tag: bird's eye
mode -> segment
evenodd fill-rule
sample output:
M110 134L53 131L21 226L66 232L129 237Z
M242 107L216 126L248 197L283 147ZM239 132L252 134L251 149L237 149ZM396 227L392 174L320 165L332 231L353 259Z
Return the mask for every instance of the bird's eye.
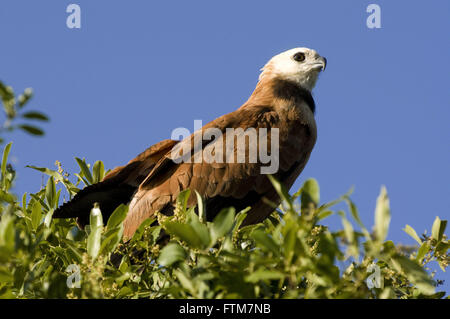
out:
M296 53L293 57L294 60L298 62L303 62L305 59L305 54L301 52L297 52L299 53Z

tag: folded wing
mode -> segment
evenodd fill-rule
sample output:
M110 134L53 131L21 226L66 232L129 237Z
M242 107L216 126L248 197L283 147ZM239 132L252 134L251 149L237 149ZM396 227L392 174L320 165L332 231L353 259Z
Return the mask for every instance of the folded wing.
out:
M221 163L204 161L195 162L195 135L203 133L212 128L218 129L222 135L222 143L217 139L203 140L199 151L203 152L209 148L209 153L223 149L223 154L227 154L224 141L230 138L230 133L227 128L246 130L253 127L258 133L260 129L267 129L267 149L271 151L271 129L279 129L279 169L274 175L289 188L300 173L309 157L313 145L304 144L309 138L309 127L298 122L288 123L277 114L271 107L257 106L249 106L218 118L204 126L201 131L195 133L177 145L181 150L186 142L191 152L189 157L190 161L176 163L170 154L165 154L139 187L130 204L129 212L124 222L124 236L130 237L144 220L150 217L157 211L169 215L173 213L174 205L177 196L181 191L189 188L192 192L187 205L192 206L196 204L194 190L200 193L205 199L208 219L212 219L223 207L234 207L239 210L248 206L252 207L245 223L249 224L261 221L269 215L273 208L263 202L263 197L275 202L280 201L267 176L261 173L261 167L268 164L262 164L260 160L253 162L249 161L249 155L248 148L254 146L258 153L261 146L258 139L256 145L246 143L245 161L237 164L237 142L231 153L235 160L234 164L226 161Z

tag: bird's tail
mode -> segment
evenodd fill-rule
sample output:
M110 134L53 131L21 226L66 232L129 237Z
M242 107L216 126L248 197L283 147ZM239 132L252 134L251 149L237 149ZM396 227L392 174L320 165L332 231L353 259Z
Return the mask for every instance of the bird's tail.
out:
M104 177L103 181L86 187L78 192L73 199L56 209L52 218L77 218L78 225L82 228L89 223L90 212L95 202L99 203L100 209L105 223L116 208L121 204L128 204L141 183L155 166L162 156L169 152L178 141L170 140L165 140L153 145L133 159L127 165L115 168Z
M119 185L105 181L85 187L76 194L73 199L59 207L55 211L52 218L77 218L78 225L82 228L89 223L90 212L95 202L99 203L100 209L102 213L104 223L106 223L113 211L121 204L127 204L130 200L137 187L125 184Z

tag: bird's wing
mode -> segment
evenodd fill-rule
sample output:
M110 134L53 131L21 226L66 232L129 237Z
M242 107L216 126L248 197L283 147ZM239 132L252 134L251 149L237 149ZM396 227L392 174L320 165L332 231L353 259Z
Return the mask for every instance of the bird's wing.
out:
M250 204L260 200L261 196L273 188L266 175L261 174L261 166L267 166L259 161L253 163L248 160L248 151L244 163L222 163L201 161L196 163L193 154L190 162L175 163L170 154L166 154L153 169L139 187L130 204L130 210L124 222L125 230L124 235L130 237L143 221L157 211L169 213L177 195L183 190L188 189L199 192L212 207L222 205L218 202L222 199L231 206L235 204ZM202 128L203 133L209 128L217 128L225 136L224 140L228 139L229 134L227 128L241 128L245 130L249 128L267 128L267 137L268 149L271 149L271 139L270 128L279 128L279 140L283 145L279 146L280 169L274 176L285 180L287 174L296 174L295 179L308 159L311 148L303 146L302 137L306 138L306 127L300 123L286 123L281 121L278 115L271 107L255 106L249 106L223 116L209 123ZM194 153L194 135L180 142L177 147L187 143L191 146L190 150ZM203 151L213 146L218 141L214 139L210 141L204 141L201 147ZM305 130L294 134L300 138L293 140L288 139L289 130ZM195 204L195 195L191 195L188 204L191 205ZM260 145L258 141L256 147L259 153ZM305 156L302 156L302 146L305 150ZM237 152L235 143L233 157ZM250 147L246 143L246 148Z
M127 204L131 199L140 184L154 167L164 154L166 154L179 141L169 140L164 140L150 147L133 159L126 165L117 167L108 173L101 182L86 187L78 192L73 199L56 209L52 218L72 218L77 217L79 225L83 226L88 223L90 210L95 202L99 203L105 222L116 207L122 203Z

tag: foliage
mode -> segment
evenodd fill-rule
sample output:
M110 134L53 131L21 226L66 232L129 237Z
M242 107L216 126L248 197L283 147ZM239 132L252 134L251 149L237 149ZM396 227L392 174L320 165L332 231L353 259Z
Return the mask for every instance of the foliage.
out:
M446 293L436 291L439 282L430 275L429 263L435 260L444 271L447 266L449 242L445 233L446 221L436 218L430 236L420 236L407 224L404 230L415 239L420 246L407 249L386 239L391 215L387 193L383 186L377 201L374 228L371 233L362 223L355 204L350 200L350 191L335 201L320 205L319 186L314 179L307 180L298 192L291 196L274 178L270 179L284 201L267 220L257 225L241 227L247 210L237 212L232 208L223 209L211 223L205 220L206 213L200 196L196 193L199 205L197 209L185 207L190 190L182 192L178 198L175 214L169 217L159 214L143 223L129 242L122 242L123 221L127 213L128 207L121 204L104 225L99 207L92 207L90 225L80 231L73 220L52 220L52 214L59 203L62 191L71 197L77 192L81 183L88 185L101 180L106 173L102 162L98 161L92 167L83 160L76 159L80 169L75 182L71 182L59 165L57 170L29 166L49 176L46 186L34 194L24 194L19 201L9 190L16 174L6 165L11 143L5 147L1 165L0 266L0 297L5 298L436 298L442 298ZM330 231L325 224L326 218L337 213L342 219L342 230ZM348 204L348 212L331 209L341 202Z
M36 136L40 136L44 135L44 131L39 127L38 127L33 124L29 124L33 121L39 121L44 122L49 121L49 118L41 112L32 110L28 111L24 111L25 106L27 105L33 96L33 90L30 88L25 89L24 92L16 97L13 89L9 86L7 86L0 81L0 97L5 115L5 119L3 124L0 128L0 133L6 132L10 132L16 129L19 129L29 134ZM18 120L23 120L18 124L14 124ZM3 143L3 138L0 138L0 143Z
M449 242L445 232L447 221L436 218L432 226L431 235L418 236L413 228L406 224L404 231L417 241L418 247L405 247L386 240L391 216L386 188L382 187L375 210L375 224L371 233L362 223L357 209L350 197L351 191L334 201L320 205L319 186L314 179L307 180L295 195L290 195L273 177L269 177L283 201L263 223L241 227L248 209L238 212L233 208L222 209L211 223L206 220L206 213L201 196L197 192L198 208L185 207L191 191L187 190L179 195L174 215L169 217L159 214L143 223L129 241L123 241L123 221L129 208L121 204L104 225L99 205L94 205L90 214L90 224L83 230L78 229L74 220L52 220L53 213L64 197L72 198L83 187L101 181L107 172L100 160L91 166L83 159L75 158L80 170L71 182L58 161L56 170L33 166L27 166L48 176L46 186L36 193L18 197L10 191L16 175L8 160L11 143L4 147L0 168L0 298L442 298L446 293L436 291L441 281L434 279L434 272L430 274L430 262L437 262L444 272L449 262ZM48 121L48 116L36 111L22 111L32 97L32 89L27 89L16 98L12 88L0 83L0 96L6 117L0 133L9 132L17 128L36 136L44 135L42 130L27 121ZM338 214L342 221L342 230L330 231L324 223L331 214ZM332 209L342 203L346 203L347 211ZM21 119L26 123L14 124Z

